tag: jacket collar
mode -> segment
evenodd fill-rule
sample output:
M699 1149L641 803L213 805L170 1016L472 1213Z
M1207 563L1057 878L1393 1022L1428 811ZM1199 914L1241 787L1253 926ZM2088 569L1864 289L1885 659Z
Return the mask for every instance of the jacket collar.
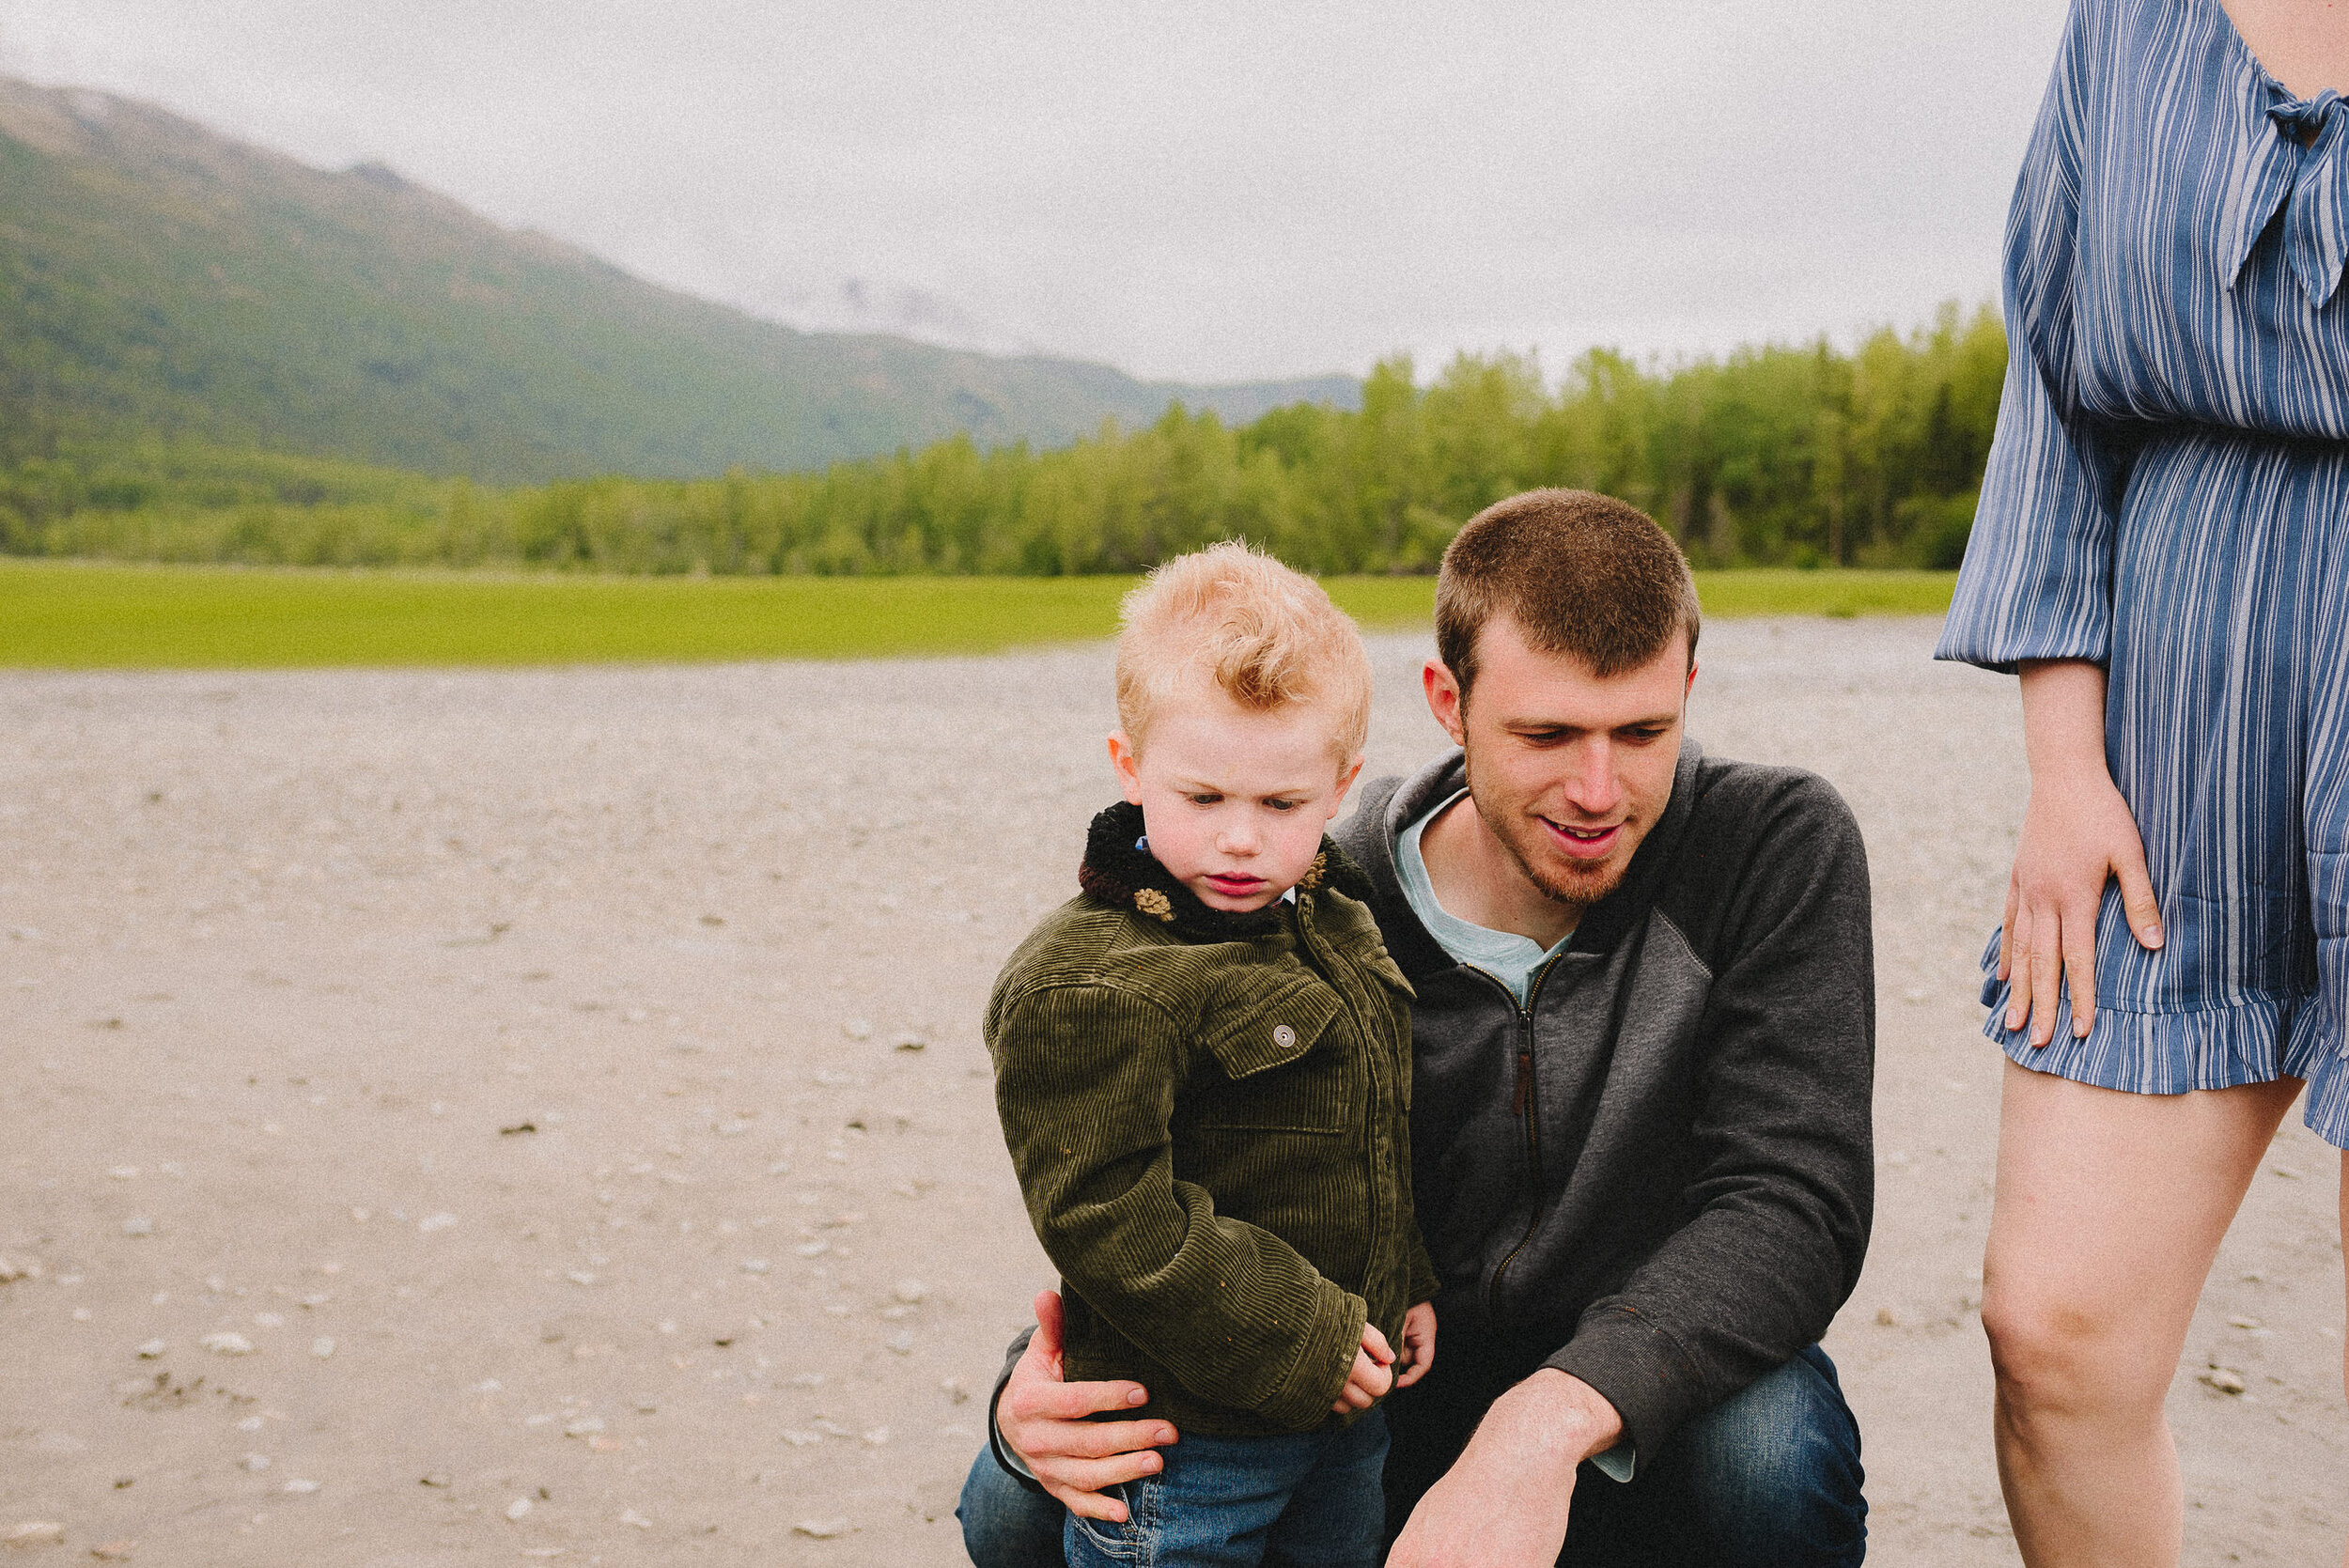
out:
M1078 881L1083 893L1100 902L1165 923L1188 937L1210 940L1247 940L1272 935L1284 928L1280 901L1255 911L1221 911L1208 907L1172 875L1141 845L1144 827L1140 807L1121 800L1097 814L1090 827ZM1338 888L1368 903L1373 893L1369 880L1326 835L1319 853L1297 889L1300 902L1325 887Z
M1365 870L1375 895L1374 906L1385 940L1408 976L1415 978L1458 966L1415 917L1402 890L1393 856L1401 831L1467 786L1464 753L1455 747L1404 779L1382 781L1367 788L1358 808L1340 830L1346 845ZM1616 890L1589 909L1572 936L1567 952L1608 952L1643 916L1662 870L1683 834L1693 804L1703 751L1696 740L1684 737L1672 788L1662 815L1641 842Z

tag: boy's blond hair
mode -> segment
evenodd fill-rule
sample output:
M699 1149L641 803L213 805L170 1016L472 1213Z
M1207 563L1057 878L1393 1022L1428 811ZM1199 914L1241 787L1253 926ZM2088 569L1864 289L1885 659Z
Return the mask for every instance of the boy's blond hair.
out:
M1367 737L1371 691L1370 666L1358 629L1314 580L1239 542L1229 540L1162 563L1123 600L1116 660L1116 694L1120 722L1137 753L1143 750L1153 708L1200 673L1240 706L1259 712L1307 702L1329 712L1340 765L1360 753Z

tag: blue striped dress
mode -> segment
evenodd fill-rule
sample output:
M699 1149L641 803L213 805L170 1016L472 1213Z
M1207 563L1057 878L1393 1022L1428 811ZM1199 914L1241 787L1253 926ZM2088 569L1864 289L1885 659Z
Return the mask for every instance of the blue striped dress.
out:
M2152 955L2136 945L2109 887L2098 923L2096 1021L2088 1040L2073 1040L2067 1000L2046 1048L2004 1030L1995 933L1983 961L1989 1033L2022 1065L2115 1089L2164 1094L2296 1076L2310 1080L2309 1126L2349 1148L2349 106L2332 90L2298 99L2263 70L2217 0L2076 0L2015 195L2005 245L2005 306L2012 351L1980 508L1937 656L2009 671L2025 659L2089 659L2108 665L2107 758L2142 832L2168 943Z

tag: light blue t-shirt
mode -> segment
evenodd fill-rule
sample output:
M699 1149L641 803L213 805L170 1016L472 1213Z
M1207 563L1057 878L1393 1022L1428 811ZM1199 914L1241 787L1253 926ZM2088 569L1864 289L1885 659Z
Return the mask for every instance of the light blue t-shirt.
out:
M1436 817L1467 794L1462 789L1403 830L1397 840L1395 859L1400 885L1412 912L1436 941L1455 961L1492 975L1513 993L1521 1010L1526 1004L1532 974L1563 951L1571 939L1571 933L1547 951L1528 938L1478 925L1453 915L1439 905L1425 867L1421 846L1422 833Z

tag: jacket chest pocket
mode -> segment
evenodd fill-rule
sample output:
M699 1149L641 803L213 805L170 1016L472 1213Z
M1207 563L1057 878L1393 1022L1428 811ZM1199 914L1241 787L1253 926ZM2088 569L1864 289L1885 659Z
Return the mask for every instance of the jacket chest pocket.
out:
M1211 1020L1202 1042L1211 1062L1191 1079L1192 1121L1198 1128L1338 1133L1351 1126L1359 1072L1340 998L1325 986L1309 984L1270 1001L1234 1008L1229 1017Z

